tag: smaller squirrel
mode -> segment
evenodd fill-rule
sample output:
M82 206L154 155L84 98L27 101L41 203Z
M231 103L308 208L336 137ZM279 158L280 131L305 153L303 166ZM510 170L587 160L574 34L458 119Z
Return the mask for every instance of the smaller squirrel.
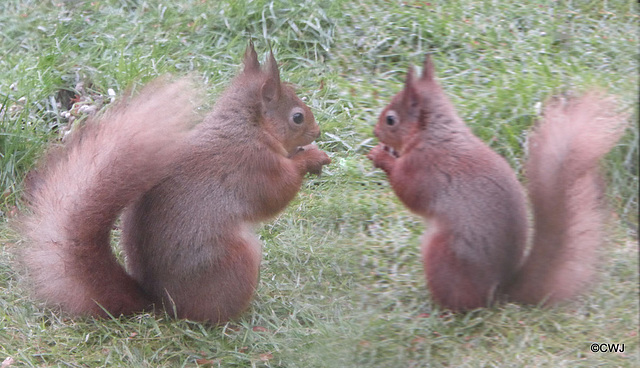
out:
M298 98L290 85L281 82L276 60L271 52L265 66L261 67L251 42L244 55L244 69L222 94L209 114L195 128L193 123L203 119L194 114L195 87L184 79L174 82L158 81L145 88L133 100L119 103L101 118L90 121L62 147L50 151L25 185L27 210L17 224L25 242L21 259L36 297L71 314L100 316L128 314L161 306L177 317L216 324L234 318L247 308L257 285L262 246L252 228L282 211L297 193L306 173L321 173L322 166L330 163L330 158L312 143L321 133L310 109ZM120 265L111 250L110 235L113 224L122 212L122 243L127 271Z
M611 98L592 92L577 98L551 100L545 108L543 118L529 140L529 156L525 168L528 180L528 191L534 214L534 233L531 249L526 253L528 240L527 201L522 187L507 162L473 134L457 114L454 107L435 78L434 64L427 55L419 79L410 68L403 89L381 113L374 132L380 143L367 154L374 165L385 172L395 193L410 210L426 219L430 225L422 240L422 258L429 290L435 303L453 311L462 311L488 306L497 301L511 301L528 304L550 305L572 298L581 292L592 278L597 251L603 240L602 186L598 172L598 162L617 142L623 131L623 119L615 114L615 103Z

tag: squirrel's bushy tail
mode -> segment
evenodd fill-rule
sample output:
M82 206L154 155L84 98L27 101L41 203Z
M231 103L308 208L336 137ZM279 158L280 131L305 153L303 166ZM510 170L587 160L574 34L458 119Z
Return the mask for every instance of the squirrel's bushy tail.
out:
M37 298L73 314L105 315L104 309L115 316L145 309L151 303L138 285L125 271L113 255L110 244L110 231L116 219L125 206L159 182L174 165L189 129L198 120L194 110L195 89L190 81L183 79L175 82L162 80L151 83L132 99L120 101L100 118L94 118L78 131L71 134L70 140L62 146L51 149L25 182L25 197L28 209L17 223L17 228L25 241L19 258L26 270L27 279Z
M544 111L543 119L529 141L529 157L526 167L528 190L534 213L535 231L531 250L509 292L510 298L515 301L533 304L551 304L573 297L580 293L592 278L597 256L597 251L603 240L603 217L602 206L603 186L598 173L599 160L615 145L624 130L624 118L616 114L616 106L613 99L593 91L580 97L565 100L558 98L549 102Z

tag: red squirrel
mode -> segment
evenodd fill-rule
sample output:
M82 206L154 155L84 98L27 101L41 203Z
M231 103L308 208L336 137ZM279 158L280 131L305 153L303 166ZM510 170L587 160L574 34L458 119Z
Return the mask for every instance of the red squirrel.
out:
M615 145L623 130L620 116L616 116L614 100L597 93L590 93L564 101L558 99L548 102L541 121L530 138L528 160L525 167L529 198L533 208L534 232L531 248L527 253L528 225L525 192L507 162L473 134L457 114L454 107L436 80L433 62L426 56L422 76L416 77L410 68L403 89L380 114L374 133L380 142L368 155L374 165L385 172L395 193L410 210L426 219L430 226L422 240L422 257L428 288L435 303L453 311L463 311L489 306L498 301L511 301L528 304L551 305L571 298L580 293L592 278L597 251L603 240L603 216L600 206L602 187L598 173L598 161Z
M252 229L255 225L276 215L293 199L307 173L320 173L322 166L330 163L330 157L311 143L321 134L311 110L298 98L290 85L281 82L277 64L271 52L264 67L260 64L251 42L244 55L244 69L222 94L209 114L198 125L192 101L197 101L193 86L184 80L171 83L161 81L143 89L134 99L120 103L101 118L90 121L62 147L50 150L26 187L27 210L17 226L26 240L21 258L36 297L73 315L114 316L162 307L175 317L216 324L237 317L249 304L257 284L262 246ZM121 213L121 242L125 257L126 271L111 252L110 230Z

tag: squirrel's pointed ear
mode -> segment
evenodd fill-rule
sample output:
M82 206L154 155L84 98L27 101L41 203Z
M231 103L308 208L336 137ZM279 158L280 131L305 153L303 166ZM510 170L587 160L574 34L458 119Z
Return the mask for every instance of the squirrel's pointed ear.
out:
M415 75L415 71L413 66L410 66L407 72L407 73L405 81L405 89L410 88L412 88L414 85L416 80Z
M404 88L403 101L404 106L407 112L411 113L415 108L418 104L418 99L419 99L415 84L416 82L414 67L410 66L408 70L407 75L405 82Z
M264 83L261 89L262 98L264 102L268 103L277 102L280 96L281 90L281 85L279 73L278 66L272 51L270 51L266 64L266 73L268 77Z
M266 70L267 78L262 87L261 90L262 97L264 102L267 103L277 102L280 96L281 90L281 85L279 72L277 62L271 49L266 63Z
M276 61L272 51L270 51L269 56L267 60L266 67L266 71L269 77L274 79L275 82L277 82L279 88L280 81L280 77L278 68L277 61Z
M244 65L244 72L252 72L259 71L260 67L256 52L253 43L251 39L245 51L243 63Z
M421 78L423 80L429 81L433 81L435 78L435 69L434 64L430 55L431 54L427 54L424 61L423 66L423 70Z

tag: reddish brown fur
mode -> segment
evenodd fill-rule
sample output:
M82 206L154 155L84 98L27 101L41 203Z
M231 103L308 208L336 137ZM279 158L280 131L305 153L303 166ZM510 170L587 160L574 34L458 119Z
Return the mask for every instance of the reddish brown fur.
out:
M495 291L495 285L481 277L482 270L475 267L473 263L464 261L458 257L450 246L453 236L450 230L439 229L431 231L429 237L422 241L429 245L422 248L422 257L428 286L435 302L454 310L477 308L487 305L491 300ZM466 272L459 272L460 269L469 270Z
M32 181L28 195L31 213L23 218L20 228L27 239L23 260L36 290L36 296L73 314L104 315L97 302L111 314L129 313L159 304L178 317L214 323L223 322L238 315L248 306L256 286L261 255L261 245L251 229L259 222L274 217L295 196L307 172L319 172L330 160L326 154L310 144L320 133L311 111L280 78L276 62L271 54L265 68L261 68L251 44L244 56L244 70L225 91L204 121L191 130L193 88L182 82L171 84L156 83L126 105L122 104L102 119L91 123L60 151L48 156ZM128 273L118 264L110 249L109 236L111 226L125 206L122 240ZM296 113L304 114L302 119L294 119Z
M418 79L409 71L404 88L381 113L375 132L381 143L372 149L368 157L373 160L375 166L385 171L396 194L410 210L430 220L432 227L423 240L422 251L428 285L434 299L439 304L454 311L465 310L486 306L506 296L512 300L527 303L556 302L573 297L589 282L595 261L595 251L601 243L602 234L599 204L601 189L597 183L597 162L613 146L621 134L620 117L611 114L615 107L612 101L597 94L588 94L564 105L554 101L546 108L544 120L531 140L530 156L527 166L530 199L533 204L536 226L532 249L525 261L524 254L527 242L527 217L524 193L508 163L472 134L456 113L454 108L435 79L435 72L431 60L426 58L422 77Z

